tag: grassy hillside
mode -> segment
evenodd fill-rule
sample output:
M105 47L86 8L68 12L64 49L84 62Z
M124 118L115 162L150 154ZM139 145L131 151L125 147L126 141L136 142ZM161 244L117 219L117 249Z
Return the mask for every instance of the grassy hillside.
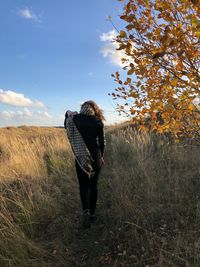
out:
M73 156L68 143L64 129L25 127L0 129L0 198L1 202L0 219L0 266L38 267L46 266L50 267L83 266L153 266L170 267L187 266L196 267L200 266L200 164L200 150L198 146L177 144L169 145L165 139L154 135L137 133L134 128L126 124L121 127L108 128L106 136L107 144L105 155L105 165L101 173L99 182L98 223L88 230L84 230L79 227L81 209Z
M69 208L71 193L74 193L74 179L73 158L63 129L21 127L23 128L10 128L0 129L0 170L1 192L0 196L1 200L0 225L1 230L0 233L0 266L54 266L48 263L52 256L51 248L48 248L50 244L46 233L47 229L62 213L66 215Z

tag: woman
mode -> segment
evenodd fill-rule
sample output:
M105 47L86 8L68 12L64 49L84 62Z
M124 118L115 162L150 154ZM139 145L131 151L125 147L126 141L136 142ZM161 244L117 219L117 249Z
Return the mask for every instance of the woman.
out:
M81 106L80 113L71 113L67 112L65 116L65 127L68 131L69 140L72 146L73 151L75 155L75 163L76 171L79 183L80 195L83 212L83 227L89 228L91 223L95 222L96 218L95 213L97 198L97 189L98 179L102 166L104 163L103 155L104 155L105 142L104 127L103 120L105 120L102 110L98 106L94 101L85 101ZM90 161L86 168L84 164L81 163L85 160L80 159L79 146L82 150L83 145L85 145L91 160ZM74 123L76 128L75 130L69 131L69 117L73 118L71 123ZM76 129L77 129L81 136L77 141L76 135L74 139ZM82 138L84 144L81 144L80 138ZM91 166L91 172L89 171L90 169ZM87 152L83 155L87 154Z

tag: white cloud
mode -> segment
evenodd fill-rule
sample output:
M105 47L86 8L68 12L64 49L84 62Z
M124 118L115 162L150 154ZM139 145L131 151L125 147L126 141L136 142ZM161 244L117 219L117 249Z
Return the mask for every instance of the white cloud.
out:
M38 16L33 12L32 8L24 7L26 8L23 8L18 11L18 15L23 18L30 20L36 21L38 22L40 21L39 16Z
M13 118L14 114L14 112L12 111L2 111L1 110L0 115L1 120L8 120Z
M41 101L35 100L36 101L31 100L23 95L24 94L13 92L15 91L7 90L9 91L5 91L1 89L0 90L0 102L5 104L14 106L23 107L30 107L45 108L45 106Z
M35 110L37 111L32 111L26 108L22 108L24 109L16 110L8 110L0 111L0 127L13 126L27 125L44 126L63 126L64 120L64 114L65 113L56 115L56 114L52 115L45 111ZM104 114L106 119L105 124L106 125L115 125L116 123L120 123L128 120L128 118L127 117L123 115L119 116L117 112L116 112L114 108L110 108L112 109L104 109Z
M125 115L124 114L120 115L119 114L115 109L116 108L104 108L103 111L104 109L104 114L106 119L105 124L106 125L113 125L117 123L125 122L126 121L130 119Z
M41 119L42 118L50 119L53 117L46 111L38 111L34 113L35 115L36 116Z
M126 117L121 115L121 116L117 114L113 113L114 114L110 114L106 115L105 113L106 122L105 120L105 125L115 125L115 124L124 122L130 119Z
M112 42L115 37L116 39L117 33L115 30L113 30L106 33L104 33L100 36L100 40L104 42L108 42L106 41Z
M100 39L104 44L101 49L100 51L103 56L103 57L108 58L109 62L113 64L118 66L123 67L123 65L121 61L121 58L127 58L127 56L123 51L119 50L117 50L118 46L117 41L116 43L115 39L118 34L115 30L113 30L106 33L103 33L100 37Z
M8 110L0 111L0 116L1 122L4 126L4 124L15 125L20 125L24 124L33 125L47 125L51 121L52 117L48 112L44 111L39 111L41 110L35 111L33 112L26 108L22 109L24 110L16 110L18 111Z
M32 101L33 102L33 106L40 108L46 108L46 107L41 101L35 100L34 102Z

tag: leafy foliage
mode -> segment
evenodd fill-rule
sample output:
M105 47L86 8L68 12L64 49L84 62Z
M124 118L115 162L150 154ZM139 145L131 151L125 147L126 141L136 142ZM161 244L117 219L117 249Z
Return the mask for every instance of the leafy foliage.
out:
M119 71L112 75L119 86L112 94L113 98L121 102L117 104L119 112L123 112L131 116L134 121L140 121L143 128L148 117L151 128L161 132L172 132L176 135L183 133L192 136L199 132L200 104L200 0L130 0L119 2L124 2L124 12L120 18L127 23L124 30L119 31L116 41L119 45L118 49L123 51L127 55L122 60L126 74L126 78L123 82Z

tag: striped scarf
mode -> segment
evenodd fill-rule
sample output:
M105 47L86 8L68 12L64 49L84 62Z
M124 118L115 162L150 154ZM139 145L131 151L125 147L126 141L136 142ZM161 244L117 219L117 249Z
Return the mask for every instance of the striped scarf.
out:
M73 120L73 116L69 116L66 120L65 125L67 131L67 135L73 152L77 162L82 170L87 174L90 179L94 174L94 172L92 166L92 162L94 161L84 141Z

